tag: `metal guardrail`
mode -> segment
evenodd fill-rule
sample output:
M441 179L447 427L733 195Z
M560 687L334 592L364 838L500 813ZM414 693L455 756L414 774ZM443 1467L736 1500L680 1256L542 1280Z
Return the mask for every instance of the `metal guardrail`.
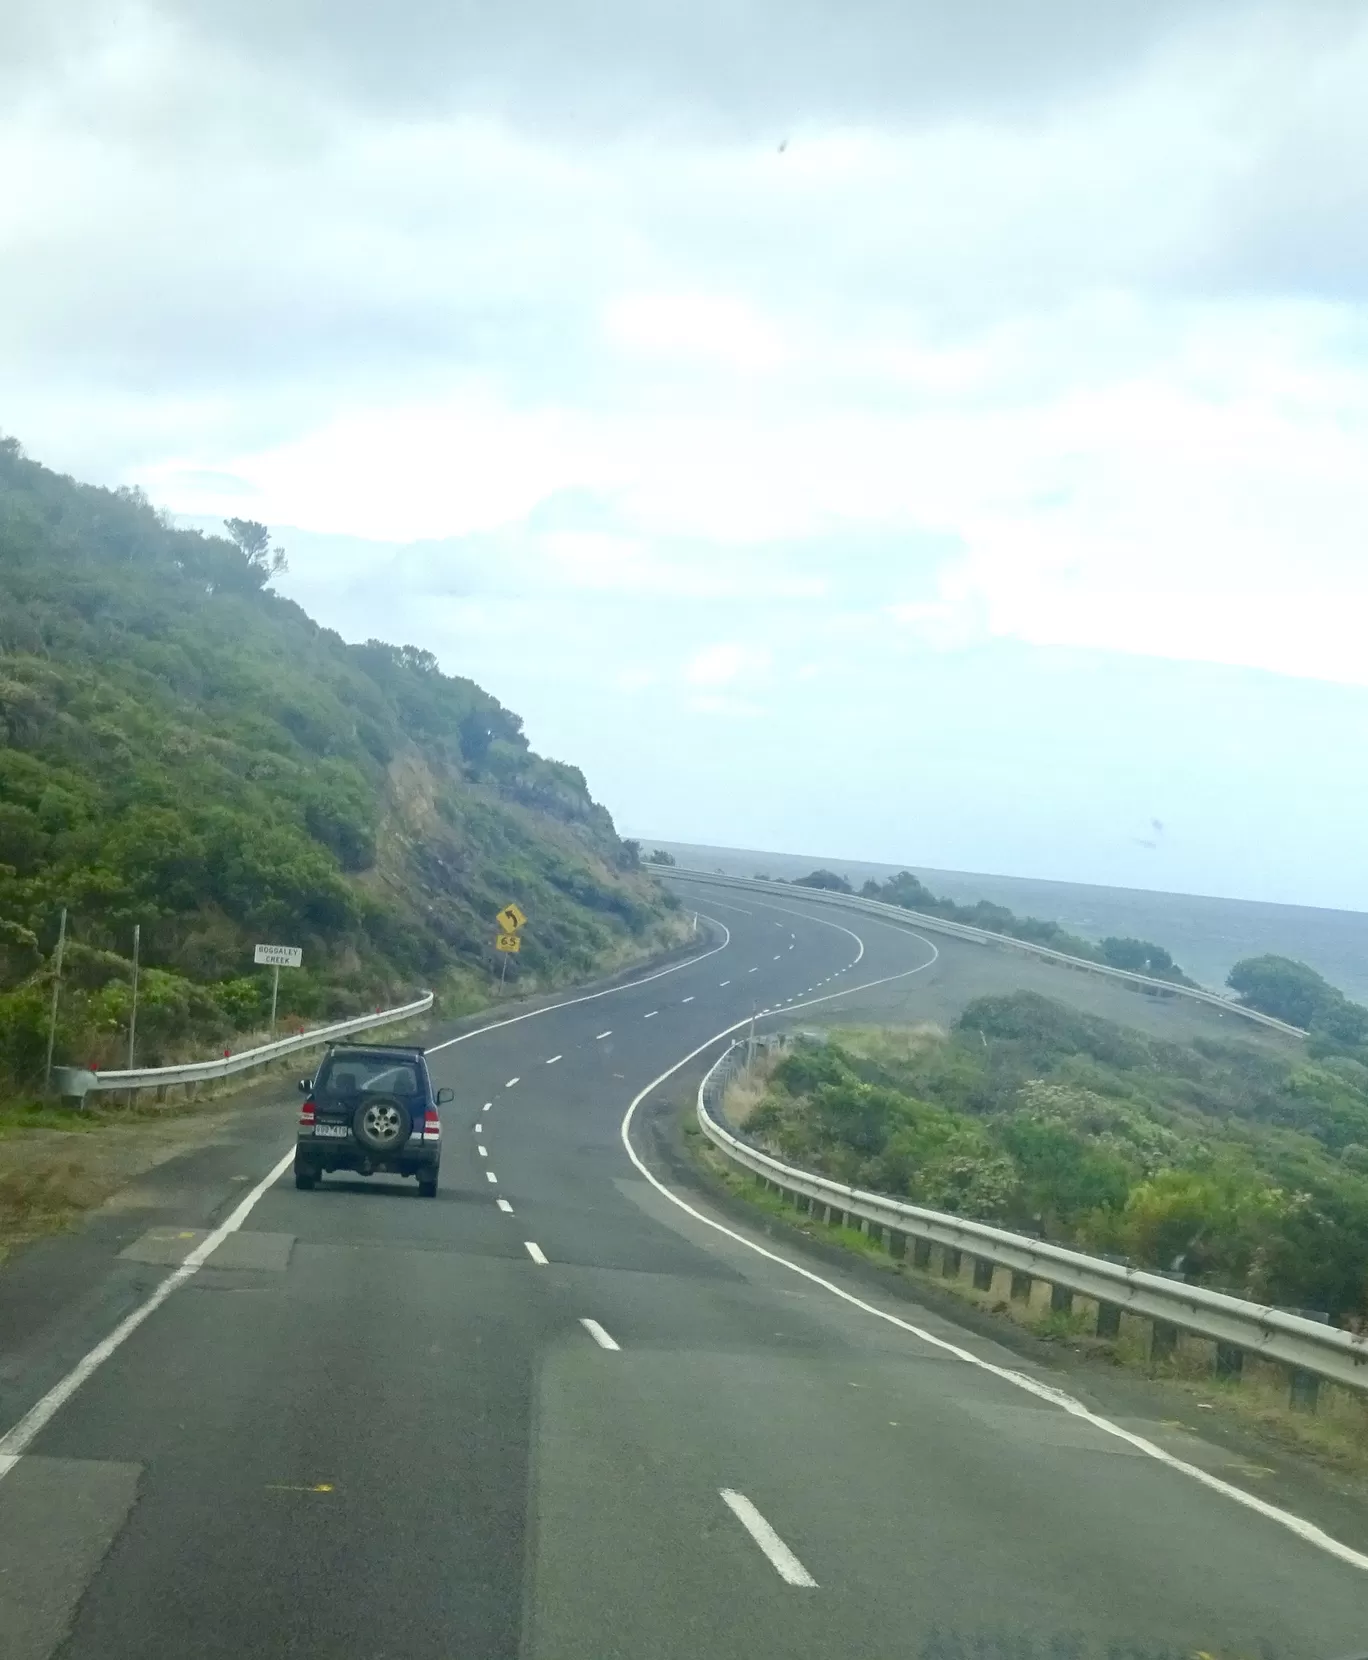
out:
M190 1085L234 1075L298 1052L312 1049L342 1037L416 1017L431 1010L435 995L429 990L407 1005L353 1017L214 1060L147 1069L95 1071L83 1068L54 1067L54 1080L59 1093L65 1098L82 1098L89 1093L112 1091L135 1091L148 1088L164 1089L172 1085Z
M743 1041L732 1045L706 1074L697 1091L697 1117L702 1131L724 1156L789 1196L865 1225L866 1229L888 1230L891 1246L912 1237L1095 1300L1101 1309L1118 1310L1203 1337L1222 1345L1360 1391L1368 1391L1368 1338L1292 1313L1031 1238L951 1214L939 1213L840 1183L794 1167L745 1142L712 1116L747 1047Z
M1031 942L860 896L804 887L795 883L785 883L711 873L687 867L649 867L656 875L717 884L773 894L796 888L802 899L881 915L939 933L983 944L1013 949L1071 968L1127 983L1155 996L1176 996L1203 1003L1292 1037L1305 1038L1305 1031L1202 988L1187 986L1080 958Z

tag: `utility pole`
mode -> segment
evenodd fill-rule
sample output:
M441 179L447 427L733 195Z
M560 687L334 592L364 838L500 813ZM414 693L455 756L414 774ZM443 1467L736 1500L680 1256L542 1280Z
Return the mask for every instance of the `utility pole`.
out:
M45 1093L50 1092L55 1040L55 1034L59 1003L67 919L67 910L64 906L61 911L58 940L55 955L54 974L45 1070Z
M135 924L133 940L132 981L132 1004L130 1018L128 1054L128 1067L130 1071L134 1068L140 949L140 924Z

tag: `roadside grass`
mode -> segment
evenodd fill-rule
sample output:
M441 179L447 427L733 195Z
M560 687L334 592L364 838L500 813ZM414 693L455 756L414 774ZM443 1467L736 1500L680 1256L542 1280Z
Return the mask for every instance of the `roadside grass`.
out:
M1346 1482L1361 1495L1368 1476L1368 1398L1323 1380L1315 1413L1290 1409L1286 1368L1247 1356L1239 1380L1222 1380L1214 1376L1214 1344L1182 1334L1171 1357L1157 1363L1149 1357L1148 1322L1123 1314L1120 1336L1112 1340L1095 1336L1096 1306L1081 1298L1070 1312L1050 1308L1048 1285L1036 1281L1029 1299L1015 1300L1007 1293L1011 1275L999 1269L989 1290L974 1288L967 1254L958 1276L944 1276L937 1266L915 1267L910 1258L895 1259L882 1243L858 1229L816 1220L728 1163L705 1137L690 1115L684 1122L685 1143L696 1163L726 1190L756 1212L784 1223L812 1240L838 1246L909 1285L944 1294L1068 1352L1073 1359L1142 1375L1171 1405L1173 1425L1201 1435L1204 1413L1222 1414L1282 1452L1309 1458ZM1255 1478L1273 1473L1251 1463L1244 1472Z
M740 1074L729 1084L723 1099L723 1111L728 1121L738 1128L744 1127L752 1114L764 1098L779 1057L765 1052L757 1057L754 1065L746 1072Z

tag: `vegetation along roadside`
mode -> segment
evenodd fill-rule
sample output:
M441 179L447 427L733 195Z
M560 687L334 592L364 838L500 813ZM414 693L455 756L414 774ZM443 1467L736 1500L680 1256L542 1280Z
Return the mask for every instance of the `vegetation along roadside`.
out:
M60 912L68 912L56 1060L126 1065L135 927L142 933L136 1062L150 1066L245 1044L268 1022L271 977L252 965L254 942L300 945L305 966L281 975L281 1021L337 1018L432 986L446 1015L486 1002L497 972L494 913L515 898L529 917L511 979L525 992L615 969L678 942L686 928L677 904L640 870L636 844L622 840L576 767L535 754L517 716L471 680L444 673L429 652L382 642L348 643L271 589L285 562L262 525L233 519L220 538L178 529L137 491L88 488L26 459L14 439L0 440L0 1101L33 1096L42 1088Z
M726 1115L752 1142L796 1165L863 1187L1167 1271L1250 1298L1311 1312L1360 1331L1368 1317L1368 1066L1359 1046L1328 1041L1282 1053L1223 1037L1172 1044L1024 991L971 1003L949 1032L930 1027L842 1027L762 1060L727 1092ZM1357 1397L1325 1390L1317 1424L1298 1429L1286 1411L1286 1379L1246 1367L1240 1409L1368 1476L1368 1412ZM1127 1329L1113 1342L1091 1338L1086 1316L1065 1313L936 1275L936 1284L1048 1337L1120 1362L1150 1365L1137 1332ZM1185 1341L1165 1369L1186 1386L1211 1393L1211 1347ZM788 1219L916 1279L916 1266L894 1261L862 1233L806 1222L784 1206ZM730 1188L763 1208L780 1204L692 1139L698 1154Z

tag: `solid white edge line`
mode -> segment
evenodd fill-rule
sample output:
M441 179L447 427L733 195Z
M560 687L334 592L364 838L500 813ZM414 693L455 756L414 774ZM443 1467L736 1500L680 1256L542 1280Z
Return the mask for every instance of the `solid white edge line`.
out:
M496 1174L491 1170L486 1172L486 1178L488 1182L493 1183L497 1182Z
M79 1388L178 1287L193 1277L229 1235L239 1230L256 1203L292 1164L296 1153L292 1147L262 1180L246 1194L229 1216L189 1253L180 1266L159 1283L147 1299L122 1320L0 1438L0 1480L8 1472L37 1435Z
M718 1491L724 1502L735 1515L781 1577L790 1585L806 1588L817 1588L817 1582L808 1572L801 1562L749 1499L744 1494L724 1487Z
M682 962L626 983L522 1013L475 1029L426 1048L425 1053L431 1055L456 1044L468 1041L485 1033L562 1009L634 989L699 963L728 948L732 935L725 924L706 913L699 912L700 916L722 929L725 937L721 943Z
M673 1064L636 1095L628 1106L620 1127L620 1136L630 1161L661 1195L708 1228L831 1293L842 1301L908 1333L932 1347L1054 1406L1135 1448L1139 1452L1286 1529L1301 1540L1351 1566L1368 1571L1368 1555L1347 1546L1315 1525L1199 1468L1091 1410L1063 1390L987 1360L857 1296L820 1275L711 1218L672 1191L646 1165L631 1145L630 1132L636 1108L661 1084L706 1050L750 1023L744 1019L719 1032ZM934 965L940 954L932 942L908 929L895 929L920 940L934 951L932 959L918 968L828 994L796 1007L812 1006L915 974Z
M513 1211L512 1203L501 1197L496 1200L496 1207L503 1212L511 1215Z
M525 1247L533 1262L539 1265L547 1265L548 1259L537 1243L533 1241L524 1241Z
M601 1349L616 1352L620 1350L620 1345L610 1336L599 1322L587 1317L581 1317L580 1323Z

